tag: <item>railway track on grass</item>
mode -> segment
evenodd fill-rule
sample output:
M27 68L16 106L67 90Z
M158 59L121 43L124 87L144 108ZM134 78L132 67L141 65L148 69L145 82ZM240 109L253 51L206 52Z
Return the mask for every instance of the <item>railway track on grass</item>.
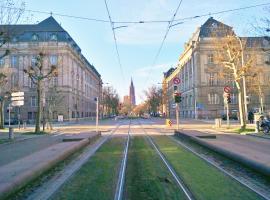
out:
M270 200L270 197L257 189L257 188L248 183L242 179L231 173L225 169L220 166L212 160L211 160L204 155L203 155L199 153L194 149L183 142L174 138L173 136L168 136L168 137L183 148L192 153L209 164L217 169L226 175L230 177L245 187L249 189L258 195L267 200ZM151 127L154 127L152 128L158 131L156 132L162 132L161 130L157 128L150 124Z
M151 137L145 129L141 124L139 120L138 123L143 131L146 137L155 150L158 155L161 159L170 173L173 177L179 187L180 190L183 191L183 192L188 200L193 200L195 199L192 193L191 192L184 183L183 181L175 171L168 161L167 161L165 157L159 149Z
M127 134L127 138L124 151L123 157L121 163L119 175L117 185L115 194L114 199L115 200L121 200L123 197L123 192L125 176L127 162L128 152L130 140L130 132L131 120L129 123L128 133Z
M70 178L88 161L90 157L94 155L99 148L114 135L114 133L118 130L121 125L118 124L108 135L104 137L99 139L96 143L88 147L87 146L85 151L74 160L65 167L60 173L56 173L54 176L44 183L42 183L40 187L36 188L34 188L33 192L25 199L30 200L46 200L52 197L54 193L56 193L59 188Z

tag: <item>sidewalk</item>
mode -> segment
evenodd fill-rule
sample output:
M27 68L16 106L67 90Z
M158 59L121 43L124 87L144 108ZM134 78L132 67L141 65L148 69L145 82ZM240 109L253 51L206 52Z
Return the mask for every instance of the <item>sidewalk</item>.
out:
M227 134L217 133L216 135L214 130L212 131L207 131L207 133L204 131L182 129L178 132L187 136L191 137L191 139L200 144L215 151L224 155L230 158L247 166L263 173L266 175L270 176L270 140L262 138L249 136L245 135L231 134L225 133ZM201 136L206 136L215 135L217 138L201 138Z
M88 144L92 139L99 134L93 133L83 133L81 134L52 137L48 136L41 139L43 140L30 139L23 142L19 142L14 146L6 145L7 151L2 145L0 151L5 151L0 154L3 158L0 158L1 163L0 168L0 199L15 191L19 189L25 185L32 180L36 178L44 172L52 167L79 149ZM64 139L72 139L66 142L60 142ZM10 153L13 155L2 155ZM77 141L73 141L73 139Z

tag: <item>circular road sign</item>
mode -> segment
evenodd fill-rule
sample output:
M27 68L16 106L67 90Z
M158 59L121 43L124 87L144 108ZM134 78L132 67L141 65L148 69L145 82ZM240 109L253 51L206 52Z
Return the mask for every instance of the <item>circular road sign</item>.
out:
M229 86L225 86L224 89L225 94L226 93L230 93L231 92L231 88Z
M173 79L173 83L176 84L180 84L181 81L180 80L178 77L176 77Z

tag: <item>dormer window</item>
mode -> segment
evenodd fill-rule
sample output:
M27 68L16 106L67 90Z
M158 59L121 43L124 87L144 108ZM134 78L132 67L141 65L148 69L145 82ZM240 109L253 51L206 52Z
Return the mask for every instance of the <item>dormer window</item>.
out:
M52 34L50 38L51 41L57 41L57 35L56 34Z
M33 34L32 37L32 41L38 41L38 39L39 39L37 34Z

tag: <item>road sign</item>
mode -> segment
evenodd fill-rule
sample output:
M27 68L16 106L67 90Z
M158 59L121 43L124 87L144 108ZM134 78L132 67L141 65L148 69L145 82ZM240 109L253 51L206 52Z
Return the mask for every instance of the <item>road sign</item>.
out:
M224 89L225 94L226 93L230 93L231 92L231 88L229 86L225 86Z
M24 96L24 92L15 92L11 93L11 96L13 97Z
M178 77L174 77L176 78L173 78L173 83L176 84L180 84L181 81L180 80Z
M24 105L24 101L12 101L11 105L14 106L23 106Z
M24 96L13 96L15 97L11 97L11 101L24 101Z

